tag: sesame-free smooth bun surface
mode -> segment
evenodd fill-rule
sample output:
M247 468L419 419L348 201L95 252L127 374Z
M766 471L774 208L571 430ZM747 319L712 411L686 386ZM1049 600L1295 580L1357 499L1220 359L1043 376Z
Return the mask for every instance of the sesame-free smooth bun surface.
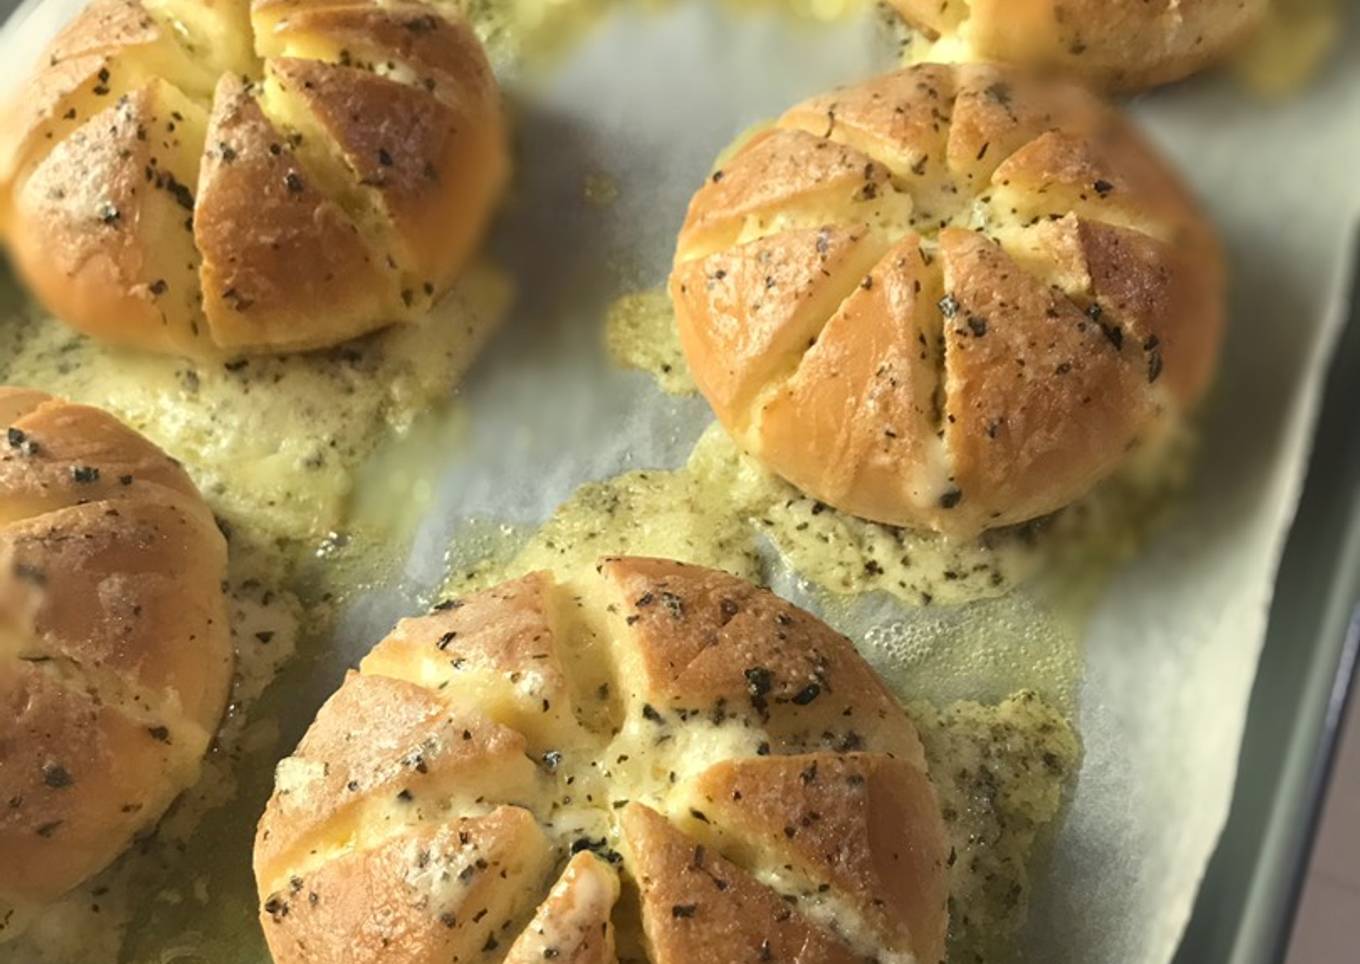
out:
M175 797L194 781L225 705L233 662L222 587L226 569L226 542L189 478L168 456L110 415L32 391L0 386L0 801L0 904L14 909L52 900L104 867L162 814ZM12 923L0 905L0 922Z
M618 557L562 583L545 573L533 573L401 622L324 705L293 755L283 761L256 839L255 866L265 938L279 963L335 961L651 961L657 964L727 964L775 960L940 962L947 921L945 829L914 726L849 641L798 608L732 575L664 560Z
M50 311L82 331L109 342L196 356L309 349L335 344L392 323L417 318L452 284L487 223L506 176L506 139L496 83L483 50L469 27L413 0L95 0L58 36L0 120L0 226L19 272Z
M811 496L867 519L963 535L1040 516L1066 505L1113 471L1133 448L1190 408L1204 392L1214 369L1224 317L1222 257L1216 237L1174 174L1121 116L1079 87L1033 80L994 65L914 66L808 100L744 141L694 196L679 238L669 285L682 344L695 380L726 428L744 448Z
M1269 0L942 0L889 0L904 18L936 41L931 53L957 60L993 60L1034 68L1053 69L1105 88L1131 90L1179 80L1223 58L1263 22Z

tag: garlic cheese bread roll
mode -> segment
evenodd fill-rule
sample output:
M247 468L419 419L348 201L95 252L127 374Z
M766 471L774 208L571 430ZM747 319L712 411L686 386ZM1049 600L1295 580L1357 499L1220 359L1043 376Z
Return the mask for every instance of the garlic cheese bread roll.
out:
M932 59L999 61L1025 66L1059 70L1068 75L1105 88L1131 90L1179 80L1221 59L1262 23L1268 0L942 0L889 0L905 19L937 42L929 49Z
M618 557L569 582L534 573L398 625L327 702L292 756L283 761L256 839L255 864L265 935L277 962L426 962L647 960L660 964L725 964L775 960L939 962L945 949L947 845L941 816L914 726L848 640L798 608L732 575L664 560Z
M194 781L225 706L233 664L222 586L226 567L226 542L190 479L176 463L135 432L104 412L22 389L0 388L0 777L0 903L16 907L52 900L104 867L140 833L152 826L177 795Z
M726 428L744 448L810 495L866 519L963 535L1039 516L1069 503L1117 467L1131 447L1192 406L1205 390L1215 365L1224 317L1223 266L1217 239L1178 180L1124 119L1076 87L1032 83L997 67L921 65L811 99L747 140L694 196L679 238L670 284L682 345L696 381Z
M0 148L0 219L15 264L39 298L56 315L98 339L157 351L201 355L298 350L330 345L421 314L450 286L482 233L507 175L506 137L495 79L478 40L466 24L407 0L95 0L55 41L3 120L4 146Z

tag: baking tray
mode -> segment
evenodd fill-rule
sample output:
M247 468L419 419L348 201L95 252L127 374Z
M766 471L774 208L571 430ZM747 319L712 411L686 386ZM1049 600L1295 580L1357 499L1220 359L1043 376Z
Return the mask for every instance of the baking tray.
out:
M1331 365L1303 494L1282 560L1242 744L1239 772L1229 818L1208 869L1175 961L1179 964L1259 964L1285 960L1346 707L1355 689L1360 638L1360 266L1353 265L1348 318Z
M1176 960L1181 964L1246 964L1283 960L1345 704L1350 692L1360 640L1360 619L1354 608L1360 593L1360 420L1360 311L1353 296L1350 318L1333 363L1303 499L1280 567L1266 642L1253 692L1230 817L1207 873ZM20 5L19 0L0 0L0 24Z

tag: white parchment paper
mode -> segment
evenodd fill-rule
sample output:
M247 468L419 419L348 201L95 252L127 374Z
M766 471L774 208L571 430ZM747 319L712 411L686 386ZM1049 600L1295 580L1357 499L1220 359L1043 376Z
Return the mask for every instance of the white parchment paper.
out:
M1337 300L1354 255L1346 245L1360 205L1360 47L1354 23L1342 56L1302 95L1274 106L1256 102L1219 76L1142 97L1132 107L1200 194L1225 235L1232 267L1232 321L1220 382L1207 407L1199 468L1185 504L1104 594L1087 634L1077 718L1086 756L1047 871L1040 880L1023 954L1036 960L1159 964L1171 958L1227 812L1242 729L1282 542L1297 499L1324 364L1342 316ZM634 468L678 466L710 418L702 399L663 396L646 375L614 369L604 356L599 334L605 306L620 293L661 283L686 201L719 150L743 129L805 96L891 66L892 48L871 16L835 25L798 24L767 13L736 14L693 0L652 15L625 8L608 17L549 72L513 83L520 175L492 247L518 284L515 314L462 390L470 436L447 460L433 505L416 536L401 588L368 596L346 618L333 660L316 671L311 685L323 696L353 660L444 576L445 550L477 521L540 522L581 483ZM78 3L51 0L27 24L0 37L9 81L42 34ZM859 636L903 607L866 599L839 627ZM585 199L584 182L601 174L618 184L618 200L602 207ZM785 572L776 587L801 600L797 580Z

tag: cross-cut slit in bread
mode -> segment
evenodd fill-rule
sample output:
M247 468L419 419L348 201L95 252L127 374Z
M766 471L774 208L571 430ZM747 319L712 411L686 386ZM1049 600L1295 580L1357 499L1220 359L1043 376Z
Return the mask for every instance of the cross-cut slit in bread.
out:
M465 818L513 812L540 828L551 865L568 869L519 882L526 907L541 906L532 924L523 916L476 959L521 961L528 952L569 951L583 964L646 951L655 962L709 960L673 956L671 928L683 928L689 905L658 906L648 841L685 858L711 834L712 855L755 907L779 910L785 932L831 947L903 961L910 946L930 953L943 936L943 835L917 737L905 715L846 640L800 611L734 577L659 560L618 559L561 580L538 573L444 605L430 616L405 622L371 654L321 712L293 758L281 765L275 793L257 836L256 861L266 932L277 959L287 962L304 943L313 952L322 932L360 944L360 958L378 949L368 942L383 934L406 959L424 961L455 939L440 925L438 901L401 911L414 929L400 936L353 902L339 870L382 890L416 872L401 864L402 846ZM829 775L844 759L858 773L909 773L920 798L911 804L899 793L866 833L853 815L837 813L858 856L776 875L770 868L789 863L783 829L740 820L719 806L706 815L698 796L727 765L748 760L764 774L823 760ZM893 929L871 910L863 924L831 923L837 908L867 899L850 881L864 880L866 844L904 875L892 886L912 896L921 887L930 910ZM476 729L463 764L447 765L426 738L428 724L448 717L514 726L520 751L507 743L502 755L480 751ZM444 660L460 660L476 682L450 682L459 671ZM919 848L921 859L895 864L904 847ZM677 824L694 829L694 821L712 823L687 840ZM554 703L535 720L532 706L545 697ZM850 799L834 789L818 807ZM621 891L608 864L623 872ZM537 663L541 680L526 679ZM743 835L750 846L728 846Z
M54 43L29 92L9 107L7 144L0 148L0 224L6 225L17 264L55 314L110 340L194 355L304 349L336 343L385 325L420 318L452 284L469 257L506 178L504 132L494 77L472 30L418 3L249 3L244 0L97 0ZM171 177L169 196L141 186L144 170L149 184ZM126 186L117 198L93 197L97 188Z
M1055 510L1111 472L1127 449L1200 396L1208 379L1221 329L1221 264L1215 241L1183 188L1124 122L1078 88L1037 84L991 66L922 65L809 100L750 138L725 161L695 195L679 237L670 286L684 349L697 382L726 428L741 445L815 498L874 521L922 526L965 536ZM817 273L803 237L814 229L831 239L853 231L883 245L867 263ZM924 260L910 298L885 299L901 249L907 246ZM751 270L752 257L774 265L800 265L794 297L775 301L783 276Z

